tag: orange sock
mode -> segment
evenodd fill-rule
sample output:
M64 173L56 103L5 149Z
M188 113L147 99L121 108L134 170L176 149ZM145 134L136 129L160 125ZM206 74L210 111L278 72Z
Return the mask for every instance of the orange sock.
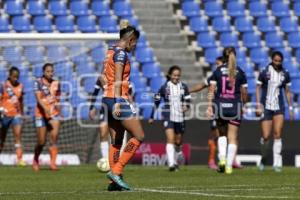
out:
M109 163L111 170L114 166L114 165L118 162L120 154L121 145L112 145L111 143L109 150Z
M214 161L215 159L216 145L214 140L213 139L209 139L208 142L209 151L208 162Z
M18 161L22 160L23 152L22 148L21 147L17 147L16 149L16 153L17 161Z
M112 169L112 172L117 175L123 174L122 173L125 166L131 159L134 155L136 151L139 147L141 143L140 141L134 138L131 138L126 145L123 152L122 153L120 157L118 162L116 163Z
M56 165L56 160L58 152L58 150L57 146L51 146L50 148L49 146L50 160L50 164L52 165Z

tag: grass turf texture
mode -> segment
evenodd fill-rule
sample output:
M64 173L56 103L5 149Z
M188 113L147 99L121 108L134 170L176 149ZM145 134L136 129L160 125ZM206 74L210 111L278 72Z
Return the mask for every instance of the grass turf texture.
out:
M107 192L106 189L108 182L104 173L98 172L95 165L83 165L79 167L61 167L60 171L54 172L44 169L38 172L33 172L29 166L24 168L0 166L0 200L9 199L44 199L63 200L70 199L74 200L81 199L110 199L147 199L151 200L158 199L176 199L180 200L191 199L275 199L300 199L300 170L292 167L284 167L282 173L274 173L270 167L263 172L258 171L255 167L250 167L234 171L233 175L218 174L217 172L210 170L205 166L196 166L182 167L179 172L170 172L164 167L152 167L128 166L125 173L125 179L135 190L131 192Z

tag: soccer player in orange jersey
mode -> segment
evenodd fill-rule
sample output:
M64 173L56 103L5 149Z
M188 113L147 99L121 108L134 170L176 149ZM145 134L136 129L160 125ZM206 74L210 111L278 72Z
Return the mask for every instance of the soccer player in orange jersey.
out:
M0 100L1 128L0 132L1 136L0 147L0 153L2 152L9 127L11 126L15 137L16 158L16 164L20 166L25 166L26 164L22 159L23 152L21 142L21 137L22 121L21 117L23 109L23 85L18 82L20 72L18 68L12 67L9 71L9 77L5 82L0 85Z
M49 166L51 170L57 170L56 159L58 152L57 141L59 132L60 124L60 105L59 107L60 99L60 85L59 81L53 79L54 73L54 66L50 63L46 63L43 67L43 76L39 78L35 81L34 89L37 101L37 104L35 114L35 123L37 130L37 143L35 147L34 154L33 164L32 166L35 171L38 171L40 167L39 164L39 156L41 153L46 142L46 137L48 131L50 134L50 145L49 149L50 157L50 166Z
M134 50L140 34L135 28L127 25L120 29L120 39L116 44L116 45L109 48L106 59L104 63L104 71L103 73L107 81L107 86L104 91L102 102L105 108L108 119L108 123L111 139L111 143L109 151L109 158L111 170L107 175L108 178L125 190L130 190L130 188L126 182L122 179L122 175L124 168L131 158L132 158L142 142L144 138L144 132L139 119L135 116L135 112L128 100L129 98L129 86L130 66L130 62L128 57L128 53ZM129 139L121 155L120 156L120 151L125 130L130 133L133 137Z

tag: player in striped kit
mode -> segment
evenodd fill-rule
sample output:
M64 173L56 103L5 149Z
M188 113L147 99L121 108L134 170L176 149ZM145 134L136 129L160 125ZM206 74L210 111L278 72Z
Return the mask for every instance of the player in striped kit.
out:
M178 161L183 155L181 148L182 142L182 137L185 131L185 125L184 112L188 111L191 97L188 89L187 85L180 81L181 71L180 67L177 66L173 66L169 69L166 83L160 88L158 92L155 96L155 108L158 107L162 99L164 100L165 104L163 114L164 123L165 131L167 139L166 150L168 161L169 171L176 171L178 168ZM152 123L155 109L153 109L149 122Z
M261 150L262 158L260 166L259 165L260 170L264 170L264 165L266 164L267 152L270 137L273 129L273 136L274 140L273 145L273 169L277 172L281 172L282 168L282 159L281 155L282 145L282 140L281 138L284 121L284 114L285 110L284 99L285 94L289 108L289 113L290 119L293 119L293 108L291 102L291 93L289 89L291 82L289 73L283 68L282 63L284 58L282 52L276 51L271 55L272 61L260 74L258 79L256 91L257 113L258 116L262 116L261 125L262 130L261 145ZM285 93L282 91L285 90Z

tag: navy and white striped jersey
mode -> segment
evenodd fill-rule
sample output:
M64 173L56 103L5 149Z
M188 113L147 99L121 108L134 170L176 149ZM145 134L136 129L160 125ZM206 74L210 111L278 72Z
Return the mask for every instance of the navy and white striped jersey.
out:
M220 102L229 102L236 103L241 102L241 92L240 88L242 87L246 87L248 86L247 81L245 74L241 68L237 67L236 70L236 75L235 79L231 80L229 79L228 74L228 69L227 64L225 64L218 68L214 71L212 76L208 78L207 82L210 84L214 84L217 86L217 90L215 94L215 101Z
M290 77L289 72L284 69L280 70L281 71L276 71L272 65L268 65L262 72L260 72L257 83L259 86L260 84L262 88L261 103L264 105L265 109L272 110L272 111L279 110L284 110L284 108L283 89L287 86L291 86L291 81Z
M162 99L165 102L164 109L162 113L164 118L164 120L168 120L174 122L183 122L184 120L184 114L182 110L182 106L185 104L189 105L191 98L187 85L181 82L175 84L170 81L167 81L159 90L157 94L155 94L154 98L156 106L157 107L158 107ZM154 110L153 110L151 118L153 118L154 112Z

